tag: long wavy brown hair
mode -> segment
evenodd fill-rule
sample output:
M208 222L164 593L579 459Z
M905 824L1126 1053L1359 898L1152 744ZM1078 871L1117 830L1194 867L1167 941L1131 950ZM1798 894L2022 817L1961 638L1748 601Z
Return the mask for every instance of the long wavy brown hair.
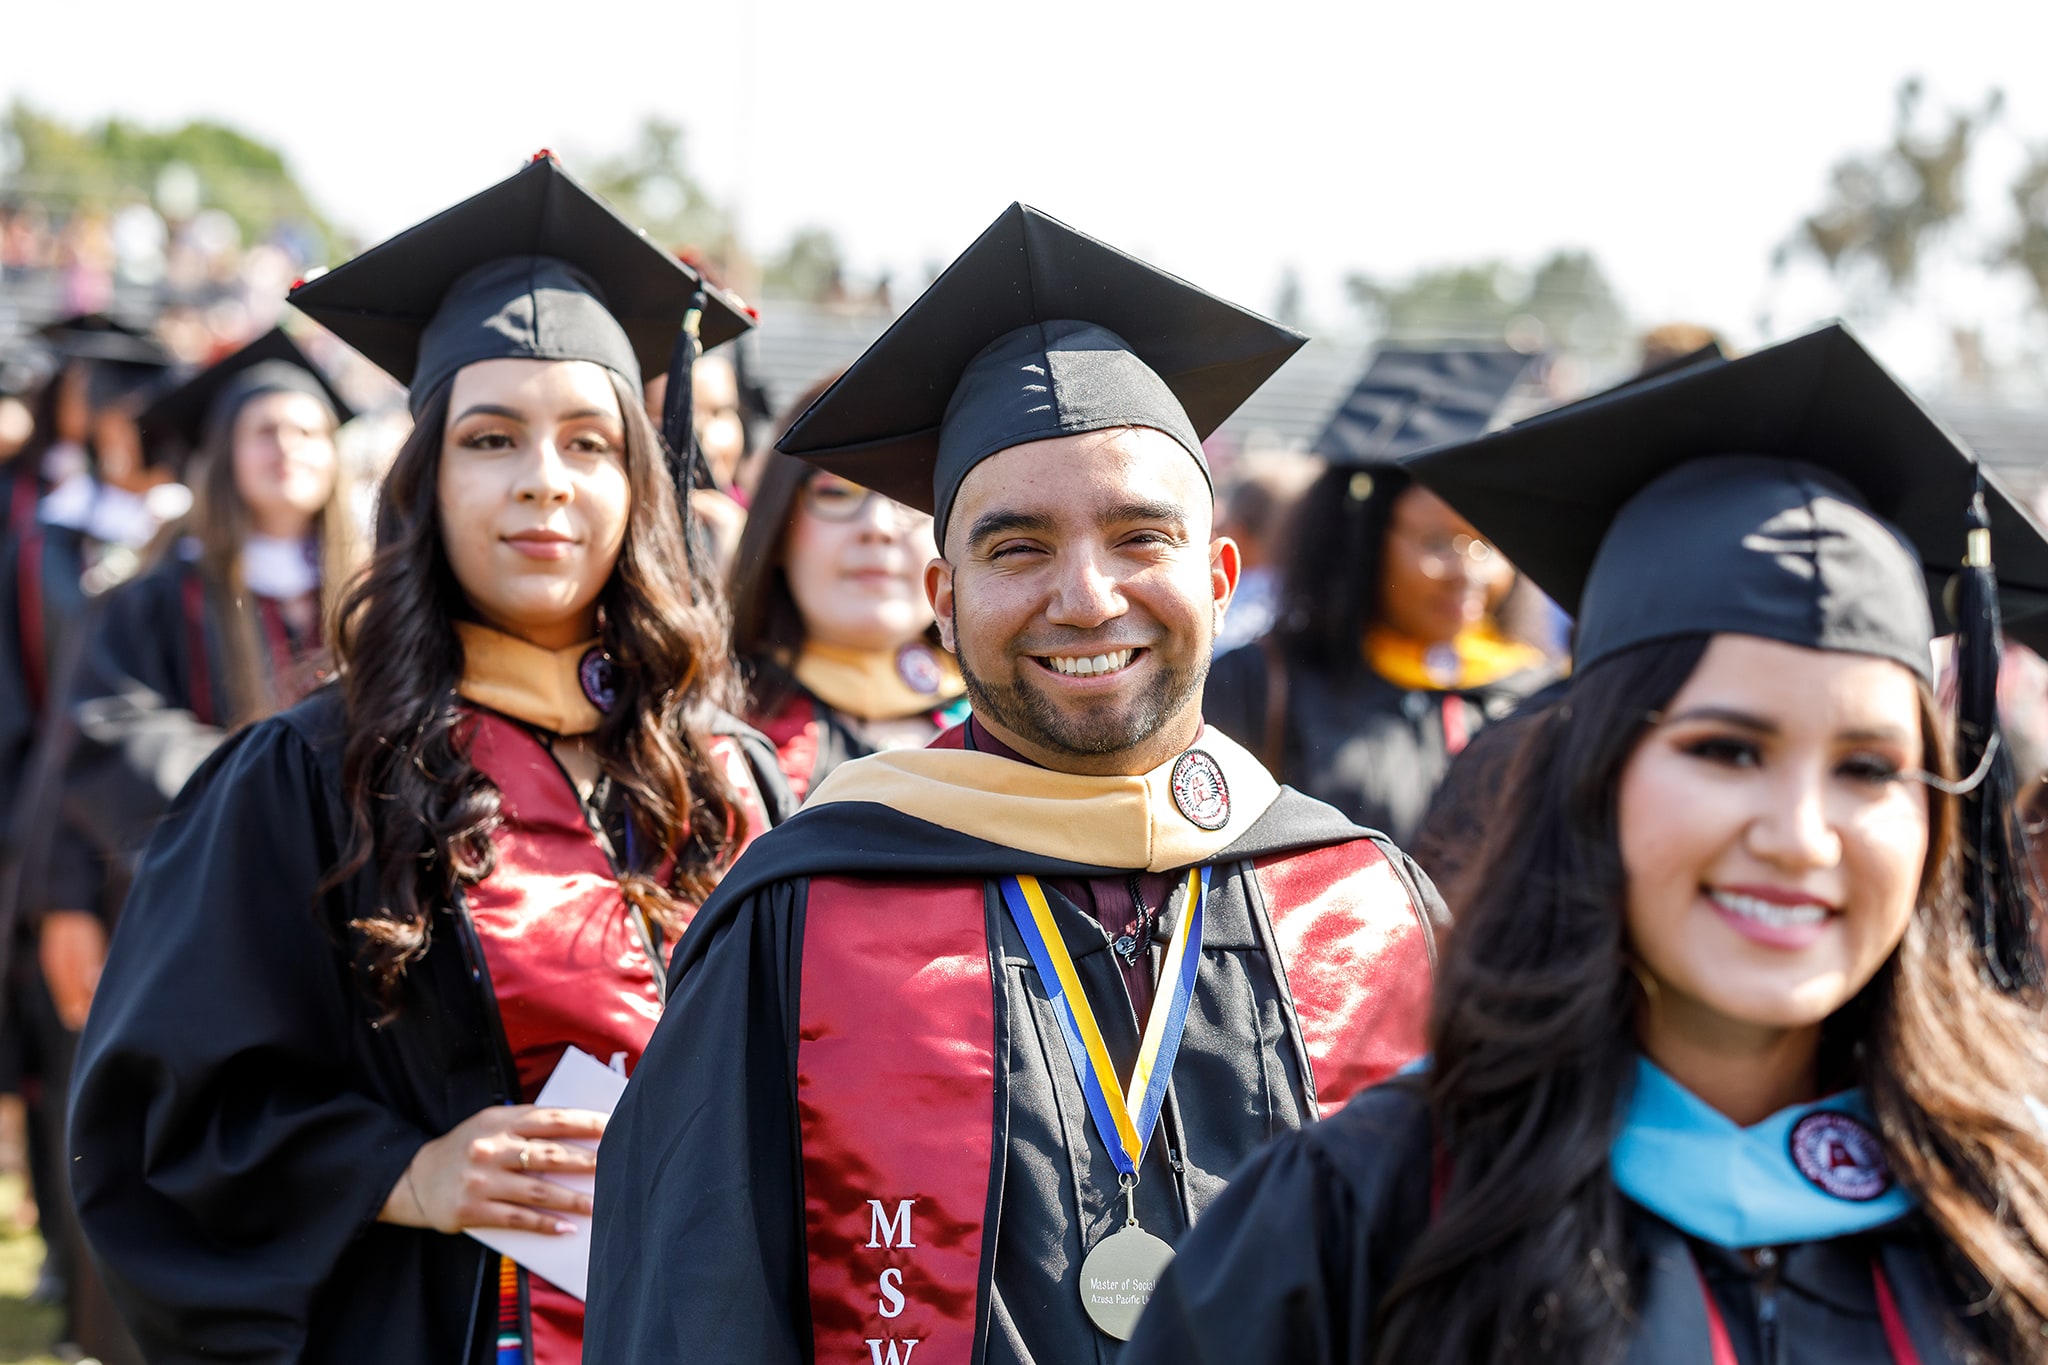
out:
M251 527L250 513L235 483L232 433L239 408L211 419L192 458L189 480L194 501L186 514L160 532L150 550L152 563L181 552L186 542L196 543L196 564L214 619L221 623L224 679L231 709L223 720L229 729L259 719L298 700L284 691L270 669L256 611L242 574L242 549ZM314 520L319 559L319 620L325 624L335 617L363 553L353 505L353 488L345 462L337 457L335 485Z
M1628 964L1616 794L1622 770L1647 727L1694 671L1708 640L1698 636L1647 645L1598 663L1575 678L1564 701L1531 720L1497 807L1502 819L1469 880L1473 892L1448 940L1431 1025L1433 1067L1426 1084L1448 1177L1440 1206L1379 1308L1376 1359L1386 1365L1613 1361L1624 1351L1642 1277L1607 1160L1638 1051L1635 1026L1645 995ZM2048 1094L2035 1003L2011 1000L1987 982L1960 896L1954 800L1929 791L1930 848L1916 909L1902 941L1872 981L1823 1026L1823 1074L1866 1087L1892 1167L1953 1253L1945 1268L1959 1300L1979 1305L1997 1360L2048 1362L2048 1146L2023 1097ZM1953 776L1949 745L1932 695L1922 688L1921 721L1930 770Z
M491 832L499 819L499 793L468 757L462 706L456 694L464 656L453 622L474 615L444 553L436 495L452 381L430 396L382 485L371 566L343 603L335 635L347 713L342 786L353 832L349 852L329 881L337 885L374 860L379 896L374 910L354 921L368 985L388 1010L405 969L427 951L435 910L494 869ZM679 933L688 903L701 902L732 855L741 819L736 800L699 727L706 708L731 705L734 695L721 598L709 581L690 577L664 445L629 386L613 377L625 431L624 459L630 492L628 523L618 560L598 599L602 644L616 668L616 699L593 735L596 758L620 803L640 856L621 878L625 896L659 925Z

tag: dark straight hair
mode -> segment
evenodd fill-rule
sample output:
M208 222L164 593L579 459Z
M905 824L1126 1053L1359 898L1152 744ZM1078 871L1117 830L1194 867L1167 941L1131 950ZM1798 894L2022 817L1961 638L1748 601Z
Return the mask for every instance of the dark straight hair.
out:
M1637 1056L1636 1020L1646 998L1628 957L1617 794L1622 773L1652 719L1690 678L1709 642L1695 635L1646 645L1602 661L1575 677L1563 701L1530 718L1495 809L1501 814L1467 880L1471 893L1447 942L1429 1030L1433 1069L1425 1082L1447 1177L1440 1205L1379 1308L1374 1359L1385 1365L1469 1365L1473 1362L1614 1362L1625 1350L1642 1274L1607 1159ZM1955 800L1929 790L1930 843L1915 910L1900 944L1870 983L1823 1026L1823 1077L1866 1087L1890 1164L1952 1253L1944 1266L1959 1302L1981 1302L1998 1360L2048 1361L2048 1147L2023 1097L2047 1093L2034 1010L1989 984L1960 892ZM1945 727L1931 692L1922 686L1919 708L1929 770L1954 775Z
M380 893L376 907L354 923L371 992L389 1010L405 968L426 952L435 908L492 871L499 794L467 756L463 708L456 694L464 656L453 622L473 615L445 554L438 511L438 482L452 380L430 395L381 487L373 562L343 603L336 633L346 711L343 787L352 836L346 857L327 882L336 886L374 860ZM680 933L690 902L701 902L732 855L739 830L739 807L699 727L705 709L735 700L722 601L707 581L691 582L666 452L635 391L613 376L625 432L624 457L631 497L624 544L598 600L602 645L616 666L616 699L593 735L599 766L619 794L642 856L621 880L627 899L664 927Z
M1289 551L1282 572L1282 598L1272 633L1287 657L1345 677L1365 669L1361 645L1368 627L1379 617L1386 542L1395 504L1414 483L1404 469L1390 462L1360 467L1333 466L1323 472L1298 500L1288 528Z

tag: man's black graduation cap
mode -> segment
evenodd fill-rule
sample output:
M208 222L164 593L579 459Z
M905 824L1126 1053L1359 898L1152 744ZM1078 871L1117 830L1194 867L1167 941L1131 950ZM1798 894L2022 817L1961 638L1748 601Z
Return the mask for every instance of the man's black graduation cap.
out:
M940 536L959 483L976 463L998 451L1039 439L1121 426L1151 426L1178 440L1208 475L1200 444L1307 340L1301 334L1242 309L1025 206L1013 203L784 435L777 448L937 516Z
M466 364L497 358L573 359L601 363L640 388L644 376L666 371L687 316L702 296L698 336L705 348L733 338L753 324L743 306L651 241L542 153L518 173L292 290L289 300L410 388L415 415L431 392Z
M1350 467L1382 463L1414 452L1475 437L1485 431L1506 398L1536 358L1508 348L1438 347L1382 348L1310 449L1332 465Z
M1417 455L1404 463L1578 620L1577 667L1648 640L1702 631L1754 634L1800 644L1882 654L1929 673L1928 647L1948 583L1965 561L1967 509L1982 478L2006 630L2026 643L2048 646L2048 540L2021 505L1839 324L1735 360L1682 367L1453 447ZM1902 601L1906 581L1925 592Z
M157 398L140 414L139 423L151 460L182 460L198 450L216 425L231 420L244 402L263 393L298 392L316 396L330 408L338 426L352 419L356 414L330 381L280 327L273 329Z
M88 362L88 399L94 407L104 407L151 388L169 373L173 358L163 345L147 333L102 312L66 316L42 325L33 334L45 349L63 361Z

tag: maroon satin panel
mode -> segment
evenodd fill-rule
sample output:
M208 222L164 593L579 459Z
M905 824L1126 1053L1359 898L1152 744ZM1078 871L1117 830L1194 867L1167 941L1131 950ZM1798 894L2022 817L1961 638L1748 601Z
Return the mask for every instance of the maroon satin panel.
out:
M524 1100L531 1102L572 1043L606 1063L618 1056L628 1070L637 1063L662 1009L654 976L608 858L587 823L573 786L538 739L525 728L492 713L477 711L470 741L471 759L501 792L501 822L491 835L497 861L493 874L466 892ZM528 1275L533 1365L574 1365L581 1360L584 1304L538 1276Z
M1370 840L1357 841L1257 860L1255 865L1314 1072L1319 1108L1326 1118L1357 1093L1385 1079L1423 1053L1432 977L1422 917L1392 865Z
M820 1362L869 1362L874 1341L884 1361L916 1349L918 1365L949 1365L971 1359L977 1323L977 1295L994 1134L994 1005L982 883L896 882L819 878L810 883L804 925L798 1081L815 1359ZM908 1231L900 1213L909 1200Z
M793 692L773 714L752 713L747 719L776 747L779 767L796 801L800 803L807 797L816 768L822 726L817 716L815 703L805 693Z

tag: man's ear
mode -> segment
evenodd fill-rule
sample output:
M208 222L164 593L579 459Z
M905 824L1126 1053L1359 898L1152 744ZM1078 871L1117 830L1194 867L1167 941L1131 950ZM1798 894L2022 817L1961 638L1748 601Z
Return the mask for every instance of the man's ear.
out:
M934 611L941 641L946 650L957 655L958 651L956 639L954 615L954 579L952 566L942 558L935 558L926 565L924 584L928 599Z
M1220 628L1240 578L1242 569L1240 549L1234 540L1225 535L1212 538L1210 550L1210 571L1215 626Z

